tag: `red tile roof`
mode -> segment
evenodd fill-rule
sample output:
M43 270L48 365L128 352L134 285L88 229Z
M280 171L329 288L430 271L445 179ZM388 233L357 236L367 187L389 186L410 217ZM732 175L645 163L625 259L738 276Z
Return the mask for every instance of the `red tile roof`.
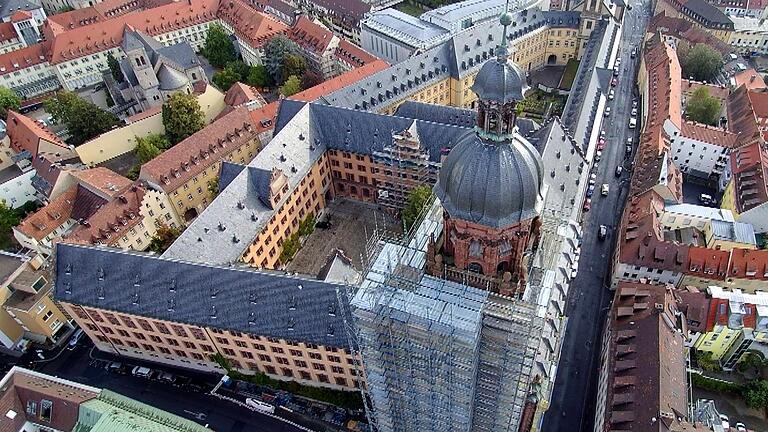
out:
M733 77L735 81L735 87L738 87L742 85L746 86L748 90L761 89L767 88L764 80L761 74L757 72L754 68L749 68L734 75Z
M7 132L10 139L10 146L14 151L19 152L26 149L34 158L38 153L40 139L42 139L68 150L68 146L57 136L46 127L33 119L10 110L7 117Z
M736 209L738 213L742 213L768 201L768 167L768 150L763 142L758 141L732 151L730 158L732 177L734 184L733 192L735 196Z
M315 101L333 92L385 69L389 67L389 64L382 60L378 59L357 69L353 69L347 72L315 86L289 97L289 99L294 100L310 102Z
M737 141L738 135L727 130L694 122L687 121L682 124L681 132L682 136L694 139L725 148L732 148L736 147L738 143Z
M94 24L58 32L48 24L44 28L44 32L54 33L48 38L53 40L51 48L51 62L55 64L70 60L119 46L122 42L124 29L127 25L150 36L154 36L172 31L215 20L218 6L218 0L192 0L188 2L175 2L148 10L120 16L107 20L99 21Z
M10 16L11 22L19 22L31 19L32 18L32 14L28 11L24 10L19 10Z
M79 183L84 185L93 192L106 197L114 197L119 195L120 191L128 187L133 181L105 167L97 167L89 169L77 171L70 171L70 174L77 179Z
M2 22L0 25L0 42L4 42L9 41L14 39L18 39L18 36L12 23L10 22Z
M764 119L768 118L768 90L764 89L756 89L752 90L749 90L748 93L752 106L753 111L757 119Z
M48 61L47 50L47 43L39 43L20 49L5 53L0 56L0 75L9 74L33 66L44 63Z
M730 87L723 85L715 85L691 80L685 79L681 79L681 85L682 89L685 94L690 94L700 88L705 88L709 94L711 96L721 101L724 101L730 93Z
M734 51L732 47L726 43L707 32L698 28L690 22L680 18L676 18L668 16L662 11L651 19L646 29L646 33L655 33L660 32L674 36L686 40L692 44L703 43L712 47L724 55Z
M317 53L322 53L330 44L334 36L332 32L320 25L315 23L302 14L296 21L293 26L288 30L287 35L292 41L306 50Z
M72 213L77 191L77 185L73 185L53 200L47 205L25 218L16 228L19 231L25 235L40 241L60 226L70 219Z
M267 104L263 97L256 88L247 85L239 82L236 82L226 93L224 99L225 104L231 107L237 107L250 102L258 102L259 107Z
M87 220L87 223L80 225L69 234L63 237L63 241L70 243L89 244L101 244L110 245L114 244L129 230L143 220L140 210L143 198L147 191L145 187L138 184L134 184L120 191L119 195L103 206Z
M176 190L190 179L210 166L222 159L228 154L256 138L258 131L247 108L243 107L234 110L174 146L141 167L140 178L151 182L168 192Z
M344 39L340 39L338 46L335 51L335 55L340 59L353 67L359 67L371 63L379 59L375 55L371 54L354 44Z
M253 127L255 127L256 131L260 134L273 129L275 124L276 119L279 106L279 101L275 101L255 110L250 111L249 114L251 118Z
M730 252L725 250L719 250L709 249L702 247L690 247L688 251L688 262L684 269L684 273L688 275L697 276L707 279L718 280L725 280L729 262Z
M760 139L761 135L757 122L757 118L753 109L752 102L747 87L743 85L732 92L727 101L727 110L728 128L739 135L739 141L741 145L747 145Z
M238 38L245 40L251 47L256 48L262 47L273 37L278 34L286 31L288 27L284 24L276 19L264 13L257 11L241 0L230 0L227 2L222 2L218 9L218 17L233 27Z
M716 324L722 326L727 324L728 316L728 306L729 302L727 299L717 298L712 298L710 302L709 312L707 319L706 329L708 332L713 330Z
M731 258L728 273L728 277L733 278L759 280L768 281L768 250L734 249L731 254Z

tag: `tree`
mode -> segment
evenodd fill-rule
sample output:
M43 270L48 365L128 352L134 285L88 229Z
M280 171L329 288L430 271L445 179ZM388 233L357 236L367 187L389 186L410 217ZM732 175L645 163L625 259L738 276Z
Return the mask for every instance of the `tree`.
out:
M250 72L250 68L247 64L240 60L236 60L227 64L226 68L227 68L235 72L239 77L238 81L244 82L247 78Z
M239 81L241 77L234 68L228 66L221 71L214 73L212 77L212 82L223 91L225 92L234 84Z
M250 68L250 71L247 78L247 82L249 85L261 88L271 87L273 84L272 78L269 73L268 69L263 65L258 65Z
M120 123L119 119L114 115L79 97L76 93L68 91L62 91L55 96L44 101L45 110L52 115L53 119L56 123L65 125L70 136L69 143L77 146L111 129Z
M701 81L713 81L719 72L723 63L721 54L713 48L703 43L698 43L690 49L683 47L681 57L680 55L681 49L677 50L680 58L683 76L687 78L691 77L696 80Z
M291 75L280 88L280 93L287 97L294 95L302 90L300 79L296 75Z
M716 126L720 117L721 105L719 101L715 98L710 96L708 90L704 87L699 87L689 98L687 102L685 111L688 117L695 121L706 124Z
M204 115L196 98L192 95L181 93L174 93L163 106L162 111L162 118L168 139L172 146L203 128L205 125L205 120Z
M180 236L181 230L177 228L161 225L157 230L155 234L150 241L148 249L150 251L158 253L162 253L169 248L174 241Z
M222 68L228 63L236 60L237 56L233 42L222 26L218 24L209 26L204 45L201 52L209 61L213 66Z
M136 137L137 144L135 150L135 151L139 164L143 164L150 161L161 154L162 152L152 141Z
M56 14L60 14L72 11L76 10L75 9L75 8L69 5L64 5L66 6L63 6L57 10L56 9Z
M12 228L16 226L21 222L21 218L19 212L16 211L8 206L4 200L0 200L0 249L6 249L12 246L15 242L12 233Z
M5 87L0 87L0 115L3 119L7 117L7 112L10 110L14 111L18 111L21 103L21 99L19 95L14 91Z
M113 56L111 52L107 54L107 63L110 70L112 76L118 83L122 83L124 80L124 76L120 67L118 60Z
M289 54L284 57L283 66L283 76L286 77L295 76L299 77L303 75L307 67L306 62L302 56L295 54Z
M402 212L401 216L405 231L410 231L426 204L432 199L432 189L428 186L420 186L413 189L410 193L405 207Z
M219 189L220 187L220 178L217 176L207 182L207 189L208 191L211 195L211 200L217 196L220 191Z
M704 351L696 351L696 363L702 370L711 372L714 371L719 371L720 367L717 361L712 359L712 352Z
M301 83L303 89L308 89L320 84L323 82L322 77L315 72L310 70L306 70L302 76Z
M768 407L768 381L762 380L754 381L746 386L744 394L744 399L747 405L751 408L756 408L756 409Z
M272 38L266 45L264 49L264 64L275 83L282 84L287 76L283 68L285 57L289 55L295 55L299 53L297 46L289 39L284 35L280 34Z

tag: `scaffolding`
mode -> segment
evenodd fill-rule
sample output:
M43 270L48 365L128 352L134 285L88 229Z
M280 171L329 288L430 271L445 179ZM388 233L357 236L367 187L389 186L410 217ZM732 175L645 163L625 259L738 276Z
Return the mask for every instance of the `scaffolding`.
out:
M535 307L523 302L424 274L428 240L442 231L442 207L435 201L423 213L417 229L400 239L383 239L379 233L373 233L365 249L366 279L352 297L354 326L348 326L356 347L364 362L367 385L364 394L374 430L382 432L395 431L516 431L530 388L531 372L539 342L537 336L541 331L540 320L535 319Z
M387 145L380 151L375 151L373 155L374 161L383 167L374 176L378 190L377 203L397 215L406 205L409 195L414 188L426 185L431 187L437 180L438 164L431 162L429 152L421 146L415 121L409 128L401 132L393 133L391 145Z

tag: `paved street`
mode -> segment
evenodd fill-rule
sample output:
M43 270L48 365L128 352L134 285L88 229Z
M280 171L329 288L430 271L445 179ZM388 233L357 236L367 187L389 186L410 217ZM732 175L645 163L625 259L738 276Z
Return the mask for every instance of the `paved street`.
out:
M219 432L236 432L245 431L268 432L298 432L302 430L275 419L246 409L232 403L220 400L209 394L183 390L168 384L109 372L104 369L103 364L93 365L88 353L93 345L84 337L82 343L73 351L64 349L60 356L51 362L38 363L35 370L88 385L109 389L119 393L202 424L208 423L211 428ZM200 421L194 417L198 413L205 414L205 421ZM189 376L194 374L184 373Z
M626 198L629 180L630 159L625 159L625 147L629 136L633 137L636 151L638 130L628 127L641 51L634 60L629 57L632 49L640 45L649 14L649 3L633 0L633 9L626 13L618 57L622 59L614 100L607 102L612 112L605 119L602 129L606 131L607 141L598 170L591 211L584 214L582 248L578 274L571 285L567 310L568 322L552 399L541 430L546 431L591 431L594 418L594 405L599 366L600 336L612 295L607 287L609 267L616 239L615 234ZM607 239L602 241L596 237L601 224L609 227ZM601 185L605 183L610 184L610 193L606 198L600 195ZM620 164L626 169L620 178L615 176L615 170Z

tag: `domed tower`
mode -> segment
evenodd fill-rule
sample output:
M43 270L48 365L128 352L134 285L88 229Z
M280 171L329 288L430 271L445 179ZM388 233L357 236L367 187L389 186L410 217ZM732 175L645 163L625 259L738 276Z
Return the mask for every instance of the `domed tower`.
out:
M526 271L523 260L526 250L535 242L538 235L538 217L543 206L543 164L539 153L518 131L515 125L517 101L522 100L527 87L524 72L510 60L506 43L506 28L513 21L508 11L499 18L504 26L504 37L497 49L496 58L485 63L477 75L472 88L479 98L476 127L460 139L443 162L434 191L444 207L443 245L438 260L437 272L443 264L485 275L503 282L501 292L512 295L525 280ZM473 285L487 284L487 278L478 278Z

